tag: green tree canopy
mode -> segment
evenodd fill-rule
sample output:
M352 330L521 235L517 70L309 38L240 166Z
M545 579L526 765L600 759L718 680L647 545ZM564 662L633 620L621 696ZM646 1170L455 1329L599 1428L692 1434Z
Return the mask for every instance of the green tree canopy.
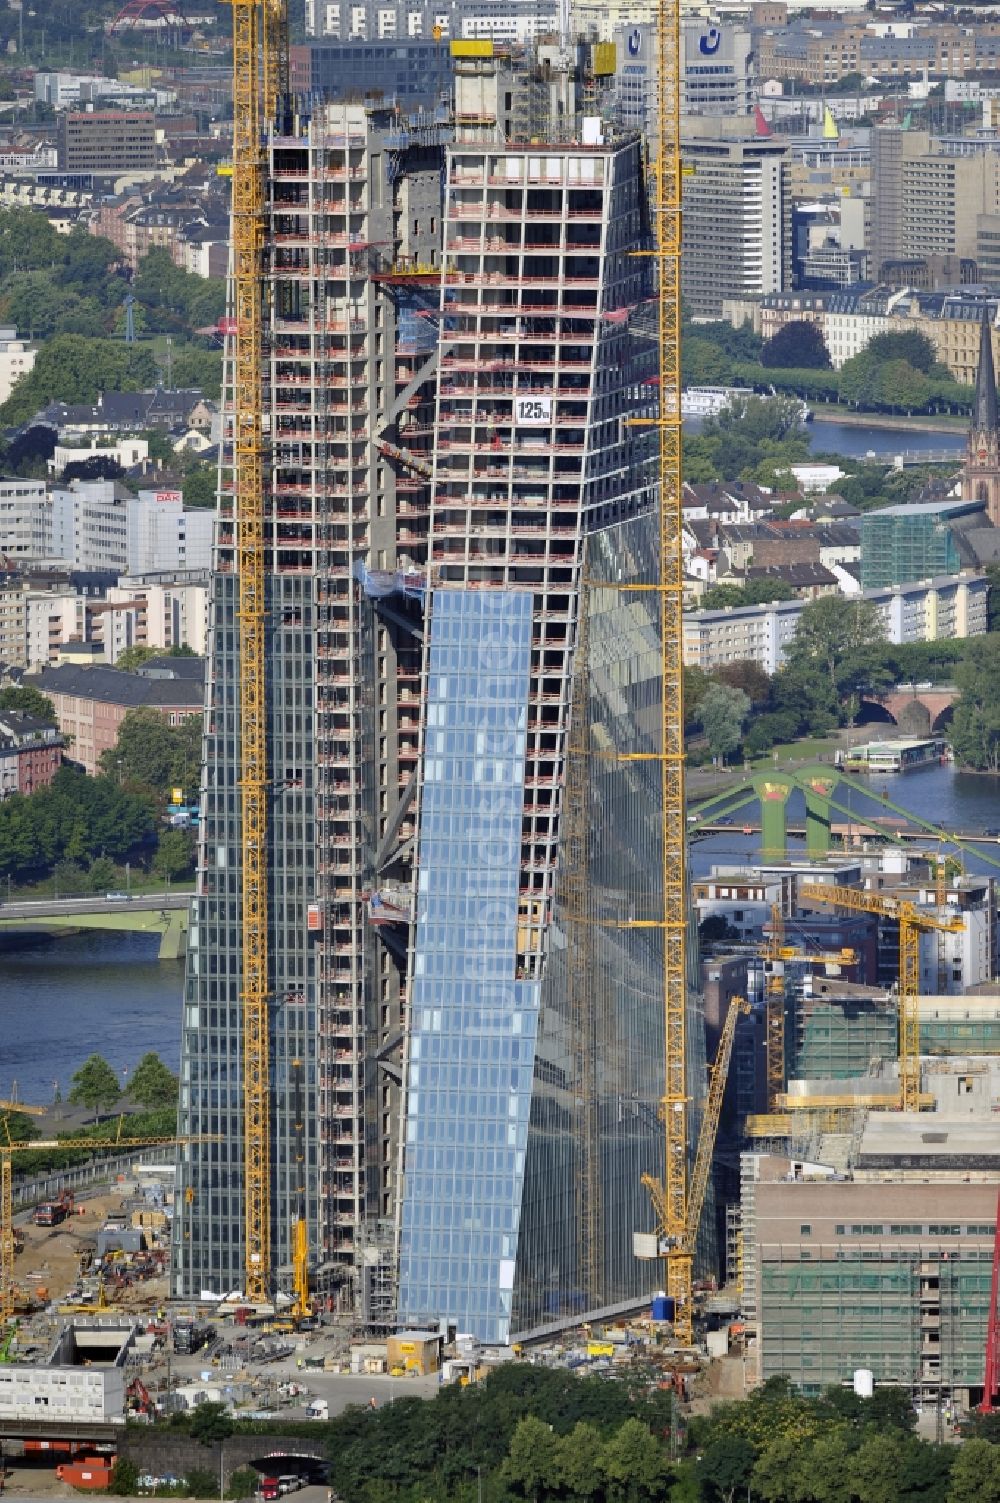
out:
M72 1076L72 1086L68 1098L71 1103L86 1106L94 1112L96 1121L103 1109L109 1109L120 1099L121 1091L115 1071L101 1055L94 1052Z
M741 690L720 682L713 682L699 702L698 715L712 754L722 760L739 745L751 702L749 696Z
M220 1402L207 1401L197 1405L191 1417L189 1429L192 1438L205 1444L210 1444L227 1439L234 1431L233 1419L226 1405Z
M124 789L108 777L90 778L81 770L65 766L59 769L50 785L26 796L14 795L0 803L0 868L18 881L50 873L62 860L78 866L103 856L118 860L129 856L153 841L154 820L148 799Z
M127 1093L131 1100L148 1109L163 1106L176 1106L179 1086L178 1079L167 1067L156 1053L151 1051L144 1055L132 1073Z
M794 368L805 369L830 368L831 362L822 331L816 323L810 320L788 322L770 339L765 343L760 358L761 364L766 368Z
M868 662L872 648L877 648L886 642L885 628L877 608L869 602L837 596L824 596L808 603L803 609L797 629L786 655L788 667L807 672L821 672L828 680L832 691L838 692L845 674L853 674L856 664Z
M912 368L925 374L929 373L937 360L937 351L932 341L923 333L917 330L886 331L872 338L861 352L880 364L901 361L908 363Z
M179 828L165 831L161 834L153 864L154 871L159 875L171 881L175 881L193 871L196 849L194 834L192 830Z
M705 592L699 605L703 609L721 609L748 606L797 598L797 592L789 582L779 577L759 576L740 584L726 582L715 585Z
M116 745L102 754L101 765L106 774L142 785L157 793L164 793L172 786L188 787L196 778L200 764L201 746L201 716L192 715L176 726L171 726L165 717L151 707L128 711L121 725Z
M56 722L56 716L53 702L36 688L29 685L9 685L0 689L0 710L10 710L21 711L40 719Z
M954 680L960 691L954 710L951 728L951 742L957 760L964 766L980 771L1000 772L1000 677L997 673L995 644L991 635L968 639L963 660L955 666Z
M94 404L102 390L135 391L154 384L156 370L151 351L137 346L130 347L107 340L92 339L76 334L58 334L42 345L31 370L16 382L10 396L0 409L0 420L9 424L23 423L53 399L71 403Z

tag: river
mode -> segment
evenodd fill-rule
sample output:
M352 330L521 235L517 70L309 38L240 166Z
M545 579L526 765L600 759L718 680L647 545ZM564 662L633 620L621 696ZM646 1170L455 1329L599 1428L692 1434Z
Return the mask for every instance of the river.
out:
M14 949L6 948L12 937L4 936L5 948L0 954L0 1097L8 1097L15 1083L21 1099L45 1105L53 1101L56 1084L66 1098L71 1075L91 1052L101 1053L119 1073L132 1069L146 1051L156 1051L174 1071L179 1063L183 963L157 960L158 936L92 931Z
M1000 777L962 773L949 764L901 774L876 776L869 780L874 801L845 788L836 797L859 816L886 812L880 805L880 796L934 824L964 831L1000 830ZM754 860L758 839L736 832L715 834L692 844L691 867L694 875L704 875L715 862ZM989 860L968 854L965 865L971 873L1000 875L1000 844L990 843L982 848ZM787 816L790 825L801 823L805 807L800 794L793 794L789 800ZM790 837L790 850L801 850L805 842ZM880 728L870 727L872 738L879 736ZM834 811L835 822L844 818ZM753 823L758 823L753 809Z
M952 452L959 458L964 454L967 440L964 431L934 432L908 427L872 427L838 423L818 417L805 428L814 454L833 453L856 458L871 454L883 460L890 460L899 453Z
M967 441L965 431L933 432L914 427L871 426L840 423L819 417L807 424L803 431L810 438L812 454L836 454L859 459L871 455L889 463L899 453L950 451L959 459L964 453ZM702 419L687 419L684 424L685 432L696 433L702 425Z
M22 1100L51 1103L56 1081L65 1098L72 1073L92 1051L102 1053L121 1075L124 1066L131 1070L145 1051L154 1050L175 1070L179 1059L183 964L155 959L155 938L128 933L92 932L0 953L0 1096L8 1096L15 1081ZM871 779L871 789L926 819L962 829L1000 829L1000 778L962 774L947 765L907 774ZM713 863L754 860L757 840L735 832L713 836L692 845L691 873L704 875ZM844 800L861 814L878 808L844 790ZM794 795L788 806L791 824L801 817L802 803ZM971 857L968 870L984 873L998 869ZM984 848L1000 864L1000 845Z

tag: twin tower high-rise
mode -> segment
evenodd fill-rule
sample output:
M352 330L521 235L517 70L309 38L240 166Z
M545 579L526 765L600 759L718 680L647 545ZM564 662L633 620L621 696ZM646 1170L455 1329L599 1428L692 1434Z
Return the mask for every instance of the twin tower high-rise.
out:
M658 763L618 754L657 750L659 723L658 595L621 589L622 580L656 579L655 433L634 421L656 411L656 346L640 332L652 288L644 141L612 131L593 108L587 58L545 48L523 65L481 43L455 44L455 115L447 130L349 104L319 104L276 125L267 146L267 429L271 455L267 504L269 653L272 1248L278 1284L287 1287L302 1178L298 1103L303 1102L311 1285L372 1327L447 1321L490 1342L567 1314L612 1305L648 1288L657 1274L632 1258L632 1231L651 1224L639 1175L662 1169L663 1012L658 930L629 924L656 906L660 831ZM232 518L223 493L215 557L198 880L184 1000L180 1130L219 1139L182 1152L175 1224L174 1293L188 1297L243 1288L238 650Z

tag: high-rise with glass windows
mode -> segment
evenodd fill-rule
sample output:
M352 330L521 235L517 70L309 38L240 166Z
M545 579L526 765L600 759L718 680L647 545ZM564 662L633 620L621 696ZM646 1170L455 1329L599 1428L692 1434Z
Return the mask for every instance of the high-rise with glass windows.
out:
M660 861L658 595L620 586L657 577L655 453L656 347L641 331L652 283L644 141L604 120L589 50L545 48L522 60L482 42L455 44L455 109L450 139L350 106L324 106L274 132L269 161L271 524L272 966L274 1264L287 1263L296 1186L290 1079L303 1063L313 1282L372 1326L447 1321L488 1341L641 1294L656 1274L632 1257L632 1231L651 1224L639 1176L662 1171L663 963L655 920ZM182 1096L185 1132L222 1132L225 1141L185 1151L177 1217L175 1288L186 1294L241 1285L236 689L230 522L220 521L200 872L186 994Z

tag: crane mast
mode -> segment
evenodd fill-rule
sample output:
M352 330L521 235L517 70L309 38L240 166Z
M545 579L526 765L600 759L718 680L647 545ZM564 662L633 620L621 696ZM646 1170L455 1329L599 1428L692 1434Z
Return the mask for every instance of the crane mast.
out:
M682 171L680 145L680 0L658 0L658 63L654 209L658 303L659 386L659 590L661 638L661 744L663 956L665 1045L665 1085L663 1117L665 1131L664 1236L677 1250L667 1258L667 1291L674 1298L676 1338L687 1345L693 1340L692 1251L685 1238L689 1217L689 1108L686 1057L687 932L687 885L682 637L683 633L682 472L680 394L680 304Z
M912 901L833 884L803 883L799 886L799 898L830 904L854 912L872 913L899 922L899 976L898 980L900 1104L904 1111L920 1110L919 1015L919 937L922 932L959 933L964 927L962 920L937 918L920 911Z
M262 1303L270 1294L270 1124L268 1000L269 986L268 771L265 668L267 620L265 557L265 442L263 412L264 344L265 128L287 86L287 23L283 0L230 0L233 10L232 298L234 319L232 350L233 388L233 476L240 698L239 717L242 984L241 995L246 1297Z

